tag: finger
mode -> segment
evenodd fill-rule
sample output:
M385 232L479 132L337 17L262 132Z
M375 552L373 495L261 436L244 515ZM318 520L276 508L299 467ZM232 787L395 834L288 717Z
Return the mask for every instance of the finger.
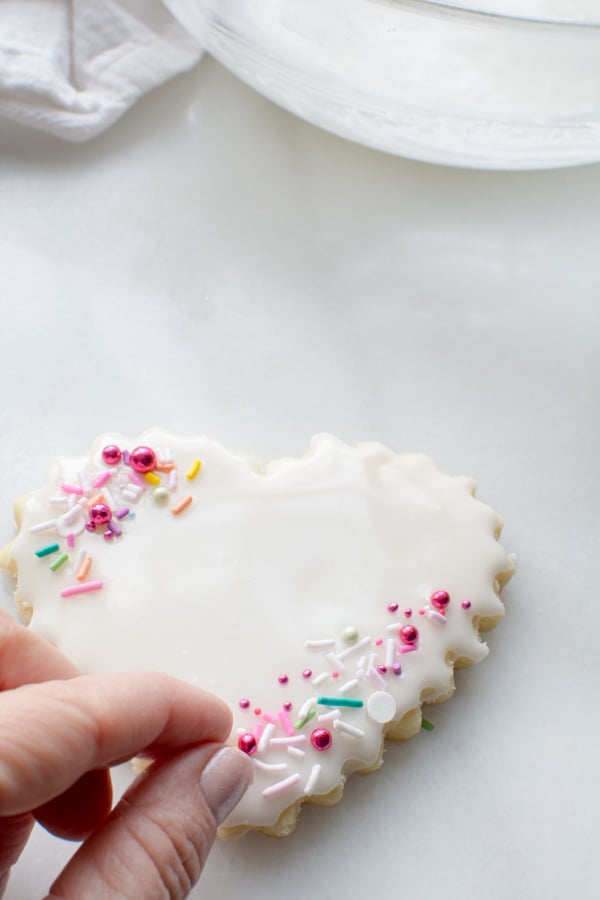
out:
M206 745L185 750L173 758L153 764L131 787L101 829L81 847L52 887L49 898L102 897L117 896L123 900L137 900L141 897L167 897L176 900L187 896L199 877L214 839L217 825L221 823L241 798L252 778L252 764L249 758L236 749Z
M110 812L112 804L112 784L109 772L105 769L97 769L85 773L69 788L59 796L33 810L33 814L38 822L55 835L63 839L80 841L85 839L102 824Z
M79 674L77 668L51 644L22 625L5 610L0 610L0 692L24 684L37 683L53 679L70 678Z
M32 815L26 813L18 815L0 818L0 897L2 897L10 869L17 861L28 839L35 820Z
M28 685L0 694L0 816L34 809L61 794L86 772L113 764L145 751L159 758L190 744L211 741L224 741L229 734L232 717L229 708L219 699L192 685L163 674L135 673L82 676L65 681Z

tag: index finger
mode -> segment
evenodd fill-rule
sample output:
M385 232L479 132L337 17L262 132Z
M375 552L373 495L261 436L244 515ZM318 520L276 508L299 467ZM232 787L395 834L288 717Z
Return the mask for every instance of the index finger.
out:
M113 764L143 752L159 757L166 756L187 745L227 740L231 727L232 713L223 701L192 685L163 674L151 672L81 676L64 681L28 685L0 694L0 815L9 815L33 809L62 793L86 772Z
M51 644L43 638L30 631L5 610L0 609L0 691L26 684L61 678L72 678L80 673L74 664Z

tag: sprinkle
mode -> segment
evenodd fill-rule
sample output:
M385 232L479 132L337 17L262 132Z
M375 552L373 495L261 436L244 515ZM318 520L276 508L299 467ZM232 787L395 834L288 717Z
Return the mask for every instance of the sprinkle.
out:
M128 474L128 476L132 484L144 490L145 486L144 483L135 471L131 470Z
M395 676L399 676L402 674L402 670L401 666L399 662L394 662L392 665L392 670Z
M254 736L257 742L260 740L264 731L265 726L261 723L257 723L257 724L254 730Z
M174 492L177 488L178 484L178 474L176 469L174 469L170 472L168 486L170 492Z
M49 569L54 572L58 570L64 563L68 561L69 555L65 552L64 552L49 564Z
M469 600L463 600L461 604L462 608L466 610L470 608L471 606L471 601Z
M289 682L289 678L287 674L280 674L278 677L278 681L280 685L285 685Z
M313 673L311 669L304 669L302 673L302 677L305 679L309 679L311 678Z
M316 714L316 710L312 707L305 716L295 723L295 729L298 730L305 726Z
M262 797L269 797L277 794L286 792L295 786L300 780L300 775L296 773L264 789L262 792Z
M399 604L395 602L392 602L388 603L387 608L390 613L396 613L399 607Z
M434 730L434 724L424 718L422 718L421 727L423 729L430 732Z
M316 720L320 723L327 722L331 722L338 718L341 714L340 709L334 709L329 712L318 716Z
M288 746L301 744L306 742L306 735L302 734L288 737L284 737L272 738L270 742L270 746Z
M166 473L170 473L174 468L174 462L163 462L161 463L157 463L154 468L156 472Z
M288 770L288 763L266 763L258 759L254 758L253 761L254 765L259 769L264 771L277 772L283 772Z
M82 505L79 503L77 503L69 509L66 513L59 517L59 520L57 520L57 524L61 526L73 524L78 518L81 514L83 509Z
M95 505L103 502L105 498L103 492L98 492L87 501L87 507L90 508Z
M197 475L201 468L202 464L200 460L196 459L192 464L189 470L186 474L186 478L189 480L193 480Z
M265 727L258 744L258 752L262 752L267 749L270 740L272 736L275 731L275 725L272 723L268 723Z
M30 533L38 533L50 530L53 530L56 526L56 519L51 519L30 527L29 530Z
M124 518L129 515L129 508L125 507L115 513L115 517L120 520Z
M358 641L359 637L359 632L355 625L346 625L342 631L342 639L346 644L350 645L354 644Z
M337 657L335 653L330 652L326 654L326 657L332 665L336 670L344 670L345 667L342 661Z
M318 686L330 677L330 672L322 672L311 681L314 686Z
M287 746L287 752L291 755L295 756L297 758L302 758L306 755L305 751L293 745Z
M418 649L417 646L413 645L402 645L399 649L399 653L403 654L415 651Z
M355 652L359 649L371 643L371 636L365 636L365 637L353 645L344 649L337 654L338 660L346 657L351 654Z
M192 502L193 496L187 495L172 507L171 511L173 515L177 516L183 512Z
M75 537L73 533L74 532L69 532L66 537L66 541L69 548L74 548L75 544Z
M319 764L315 764L312 768L308 779L305 786L304 791L307 794L311 794L315 788L320 775L321 770L321 766Z
M85 582L62 589L60 593L62 597L68 597L83 593L86 593L99 590L103 587L103 583L100 579L96 581Z
M353 698L338 698L324 697L317 697L317 704L325 706L337 706L351 708L362 708L364 704L361 699Z
M241 698L239 701L239 707L242 709L248 709L250 706L250 700L246 698Z
M387 630L390 632L394 632L399 633L400 628L402 627L402 623L401 622L397 622L387 626Z
M87 554L85 548L80 548L75 558L74 565L74 569L77 573Z
M387 684L385 680L381 674L377 670L374 666L370 666L367 672L368 677L379 687L383 690L387 690Z
M391 638L387 640L385 661L385 665L389 667L392 666L394 660L395 654L396 644L394 639Z
M76 578L79 582L83 582L87 576L89 572L92 562L91 557L86 555L77 569Z
M271 714L267 712L264 712L262 716L263 720L268 723L274 724L278 723L276 717Z
M78 486L66 484L61 484L60 486L61 490L65 493L70 494L83 495L83 489Z
M125 465L129 466L130 464L130 453L127 449L123 449L122 454L123 461Z
M113 509L117 508L117 504L111 492L108 487L104 487L104 497L107 504Z
M397 707L395 699L389 693L382 691L375 691L369 698L367 702L367 713L370 719L378 724L386 724L394 719L397 712Z
M322 752L330 748L332 744L332 736L329 730L321 727L313 730L310 736L312 745L317 751Z
M156 449L156 455L159 462L165 464L172 463L173 459L172 450L168 447L162 447Z
M279 719L287 735L291 736L295 735L295 730L293 725L286 711L282 710L278 714Z
M156 486L160 485L160 477L153 472L147 472L144 474L144 478L150 485Z
M431 620L433 620L441 624L447 624L447 618L442 614L436 610L428 609L427 608L426 613L427 617Z
M107 470L106 470L91 481L91 486L96 489L103 487L109 481L112 476L112 472Z
M413 613L413 612L412 608L406 608L404 611L404 616L407 618L411 618Z
M65 506L69 499L65 496L53 496L48 499L48 503L51 505Z
M363 730L346 722L340 718L338 718L332 723L335 730L356 738L360 738L364 737L365 733Z
M329 638L331 639L308 640L304 642L304 648L308 650L313 650L318 651L326 649L335 648L337 642L335 638Z
M112 520L108 529L108 530L112 532L116 537L118 537L122 536L122 531L118 525Z
M300 709L299 712L299 717L304 718L307 714L310 709L315 706L317 699L316 697L312 697L307 699Z
M358 679L355 678L338 687L339 693L343 694L357 687L359 683Z
M59 551L59 543L53 543L39 549L35 551L35 555L39 558L45 557Z
M378 648L379 647L383 645L383 640L382 638L378 638L375 642L375 644Z
M139 495L132 490L125 488L122 493L123 498L130 502L135 502L139 499Z

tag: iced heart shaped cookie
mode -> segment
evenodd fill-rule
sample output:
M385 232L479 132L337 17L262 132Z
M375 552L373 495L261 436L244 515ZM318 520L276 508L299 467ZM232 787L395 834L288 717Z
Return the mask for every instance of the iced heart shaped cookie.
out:
M384 737L410 738L421 726L421 704L445 699L453 690L453 668L479 661L488 653L478 634L504 613L498 591L512 573L512 562L497 541L501 526L499 516L475 498L471 479L441 474L426 456L397 455L376 442L350 447L329 436L315 436L305 456L266 463L229 452L210 438L182 439L154 428L135 440L110 433L99 438L88 457L56 459L47 486L24 497L15 505L19 532L0 560L17 578L17 599L35 631L48 637L84 671L160 669L206 687L223 697L235 712L231 739L254 760L255 782L224 825L228 836L254 827L279 836L292 831L302 802L334 803L340 799L347 775L380 766Z

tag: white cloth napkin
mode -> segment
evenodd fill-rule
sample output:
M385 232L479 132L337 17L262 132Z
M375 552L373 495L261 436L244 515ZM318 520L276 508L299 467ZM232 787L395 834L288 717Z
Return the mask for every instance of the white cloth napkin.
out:
M123 114L142 94L195 64L202 56L202 49L176 21L161 0L0 0L0 115L73 141L85 141L101 133Z

